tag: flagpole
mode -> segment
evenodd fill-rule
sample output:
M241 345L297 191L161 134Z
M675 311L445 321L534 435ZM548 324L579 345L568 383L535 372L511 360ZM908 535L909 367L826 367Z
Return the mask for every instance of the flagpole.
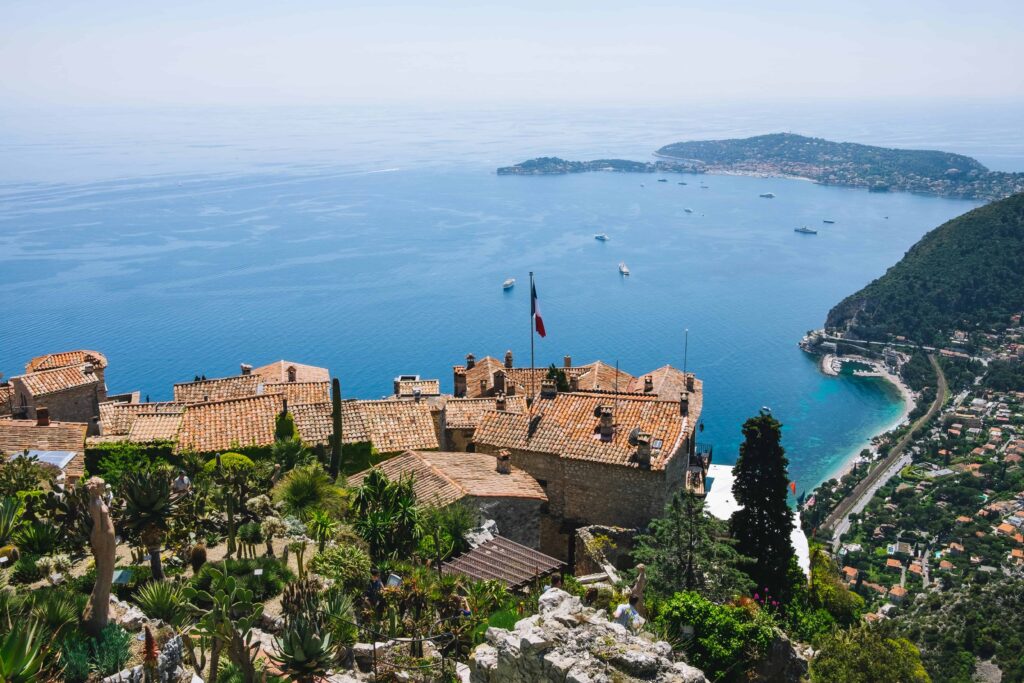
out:
M531 313L530 320L530 341L531 363L531 394L530 398L531 404L535 397L535 371L534 348L534 302L533 298L534 286L534 274L531 270L529 274L530 280Z

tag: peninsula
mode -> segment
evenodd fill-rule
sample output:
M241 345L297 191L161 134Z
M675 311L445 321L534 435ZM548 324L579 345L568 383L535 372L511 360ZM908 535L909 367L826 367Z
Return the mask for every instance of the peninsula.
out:
M698 162L682 161L667 161L645 162L617 159L602 159L590 161L571 161L555 157L539 157L511 166L497 168L497 175L560 175L601 171L627 173L653 173L657 172L676 173L704 173L704 164Z

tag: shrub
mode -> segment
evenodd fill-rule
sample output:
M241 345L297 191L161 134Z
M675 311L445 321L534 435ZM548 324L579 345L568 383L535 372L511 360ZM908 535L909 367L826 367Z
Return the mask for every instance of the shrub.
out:
M370 578L371 561L369 555L359 547L352 545L336 545L313 557L310 563L310 569L314 572L332 579L344 586L346 593L362 589L368 582Z
M168 581L151 581L143 586L136 592L134 600L141 610L151 619L159 619L176 626L184 622L188 614L188 602L184 594L184 587L180 584Z
M233 452L229 452L221 455L221 464L222 468L228 471L239 470L251 470L254 466L253 461L248 457L239 453ZM204 465L204 471L210 474L215 473L217 466L217 458L212 458Z
M92 661L93 667L101 677L109 676L122 670L126 665L130 656L131 635L120 626L111 622L102 631L99 638L92 643Z
M11 583L31 583L42 577L36 563L39 558L37 555L28 554L24 554L15 562L12 568Z
M76 635L71 635L59 643L58 650L59 660L64 680L68 683L84 683L87 679L90 672L90 646L88 641Z
M242 587L252 591L254 600L261 601L280 595L286 584L293 578L293 573L283 564L274 558L257 558L253 559L233 559L213 564L206 564L192 580L192 585L197 591L210 592L214 570L222 571L237 578ZM262 575L254 575L255 569L263 569Z
M46 555L55 550L60 539L58 531L53 527L36 522L22 527L15 536L17 545L22 552L38 555Z
M262 532L260 523L256 522L250 522L239 526L237 530L237 538L240 542L254 545L263 542L264 538Z

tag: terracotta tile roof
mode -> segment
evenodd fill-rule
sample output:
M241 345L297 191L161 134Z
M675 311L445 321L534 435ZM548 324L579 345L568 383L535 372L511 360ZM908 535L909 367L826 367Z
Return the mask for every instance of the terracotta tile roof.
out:
M467 576L477 580L498 580L513 589L525 586L535 579L559 570L565 565L561 561L499 536L497 536L472 550L442 565L442 573Z
M277 383L289 381L289 368L295 368L295 382L331 382L329 369L281 360L273 363L252 369L251 374L259 377L265 382Z
M13 387L9 384L0 384L0 416L11 414L12 410L11 402L13 397Z
M681 393L686 390L686 374L668 364L652 371L638 376L629 387L629 391L638 393L651 393L657 396L660 400L669 401L678 401ZM645 391L646 377L651 377L653 389L649 392ZM695 380L695 393L699 396L702 392L700 380ZM691 392L691 409L694 400Z
M493 389L493 374L499 370L505 370L503 362L488 356L475 362L474 367L468 369L463 366L455 366L455 373L462 371L466 377L466 398L476 398L486 394ZM481 382L485 382L485 387L481 390Z
M289 405L289 411L292 415L301 438L307 445L328 445L333 431L332 418L332 404L328 402ZM342 421L343 443L348 444L365 442L369 440L357 401L342 401Z
M682 417L677 403L658 401L650 396L589 392L561 393L550 399L540 399L534 404L534 415L491 412L485 414L473 437L477 444L555 454L565 458L587 460L638 468L635 458L637 447L629 444L629 436L634 427L651 435L651 469L661 470L682 445L685 437L692 434L691 418ZM599 437L597 411L604 406L613 407L615 428L610 440L604 441Z
M51 421L48 426L38 426L35 420L0 420L0 452L10 456L27 450L47 450L83 452L88 427L86 423Z
M400 397L414 397L416 389L419 389L421 396L433 396L440 395L441 391L440 386L440 381L436 379L427 379L423 380L396 380L396 395Z
M283 407L282 394L271 394L250 397L200 403L189 405L183 414L178 437L178 450L183 451L189 450L202 453L230 450L237 447L273 445L275 420Z
M99 352L88 350L76 350L72 351L49 354L33 358L26 366L26 374L38 371L83 364L90 362L100 369L106 368L108 364L106 357Z
M184 410L185 404L170 402L142 403L123 403L103 402L99 407L102 434L106 436L125 435L129 433L136 418L143 413L162 413L179 414Z
M129 441L136 442L171 441L176 440L182 420L182 413L149 412L137 414L127 436Z
M580 391L591 391L595 390L606 391L615 391L617 386L618 391L623 392L632 391L628 388L636 378L629 374L601 361L597 361L575 369L584 371L578 376L578 386Z
M300 404L330 402L331 381L297 381L295 382L268 382L264 384L264 393L283 393L287 399L290 406Z
M19 379L31 394L37 397L60 392L77 387L99 383L99 377L95 372L87 373L84 364L32 372L12 379Z
M479 398L475 399L463 398L451 398L445 404L445 427L453 429L476 429L486 412L496 410L497 398ZM526 397L521 395L506 396L506 412L517 413L526 413Z
M905 588L899 585L895 585L890 588L889 592L892 596L901 598L906 596L907 592Z
M207 401L217 401L258 395L262 381L260 377L255 375L239 375L230 377L205 380L195 382L179 383L174 385L174 401L192 404Z
M435 449L439 446L433 418L428 403L423 401L410 401L378 400L376 401L357 401L353 402L361 414L368 438L380 453L395 453L407 450L424 450Z
M424 452L408 451L376 465L392 480L411 475L417 499L422 503L444 506L468 496L486 498L522 498L546 501L547 497L540 485L526 472L514 467L511 474L504 475L496 472L497 458L489 455L438 451ZM369 470L354 475L349 480L350 485L358 486Z

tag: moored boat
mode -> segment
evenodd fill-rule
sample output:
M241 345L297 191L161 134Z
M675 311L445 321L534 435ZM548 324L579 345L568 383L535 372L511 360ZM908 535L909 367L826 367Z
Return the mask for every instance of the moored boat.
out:
M806 226L794 229L794 232L802 234L810 234L812 235L817 234L817 231L809 228Z
M594 238L599 241L607 241L610 239L606 233L600 233L594 235Z
M515 278L509 278L504 281L502 286L504 290L508 290L514 287L516 282Z
M773 198L775 197L774 193L770 192L766 192L768 193L761 193L758 197L765 198Z
M624 276L630 276L630 271L625 262L620 262L618 269L620 273Z
M684 212L688 214L692 214L693 212L694 211L690 208L686 208L685 207Z

